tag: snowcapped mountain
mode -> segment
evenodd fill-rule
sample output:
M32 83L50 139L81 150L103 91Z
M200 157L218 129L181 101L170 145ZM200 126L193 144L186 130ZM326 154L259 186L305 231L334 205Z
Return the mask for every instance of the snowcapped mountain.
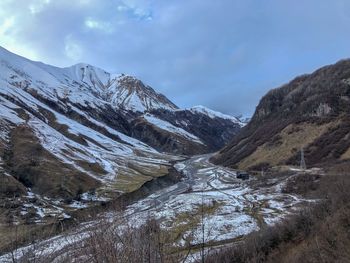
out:
M123 109L129 110L137 112L142 112L149 111L153 109L162 109L174 110L178 108L178 107L165 97L165 96L154 91L151 87L147 86L139 80L134 77L122 74L117 77L113 79L111 85L107 89L107 96L112 104Z
M62 214L60 209L68 204L65 200L77 199L89 195L92 200L104 200L123 193L134 191L147 182L168 174L172 167L172 162L184 154L189 155L219 150L240 129L240 125L235 118L206 110L181 110L166 97L132 76L111 74L99 68L86 64L78 64L70 67L60 68L29 60L14 54L0 47L0 176L4 183L0 193L0 197L11 198L14 194L22 196L24 204L29 202L34 193L46 206L46 210L52 213ZM45 198L54 198L56 204L48 202Z
M195 113L199 113L204 114L213 119L216 118L222 119L229 120L243 127L247 124L239 119L239 118L224 114L220 112L212 110L204 106L200 105L197 106L195 106L189 109L188 110Z
M69 99L70 102L83 106L100 106L104 104L109 104L114 107L141 113L148 110L161 108L170 109L177 109L177 107L163 95L156 92L150 87L145 85L139 80L132 76L111 74L99 68L86 64L81 63L67 68L60 68L44 64L40 62L34 62L11 53L0 47L0 55L3 71L1 75L2 80L21 88L27 88L36 91L42 97L55 101L62 99Z
M182 146L181 143L175 143L171 140L163 143L162 148L166 147L166 151L177 152L182 151L189 154L196 154L199 152L213 152L220 149L238 133L242 126L242 123L235 118L224 115L225 119L218 113L214 115L209 109L206 111L201 111L190 109L182 109L174 110L159 109L150 111L152 115L176 127L178 127L190 133L199 138L202 143L188 147L189 145ZM153 137L157 138L158 130L154 132L154 137L148 132L153 129L147 129L144 135L137 134L141 131L143 131L147 123L145 125L143 118L138 118L132 123L135 123L135 127L134 132L136 137L141 139L147 137L149 141ZM147 144L153 145L153 138ZM180 141L176 137L176 142ZM193 143L196 140L192 140Z
M237 127L243 126L236 118L216 112L202 106L198 106L188 110L192 113L183 115L178 107L163 95L158 93L134 77L122 74L118 75L109 73L99 68L86 64L78 64L65 68L60 68L29 60L11 53L1 47L0 52L2 74L1 79L4 85L13 86L6 90L9 94L13 93L13 87L20 89L29 94L41 102L52 107L57 111L85 125L95 125L93 121L98 121L111 127L126 135L133 136L152 145L161 151L189 154L219 150L237 131ZM162 132L164 137L173 137L168 140L174 147L169 147L165 144L149 138L150 132L147 127L154 131L155 125L148 122L143 118L141 130L139 126L141 122L136 119L146 112L154 111L154 117L159 118L163 117L163 121L169 121L164 114L158 115L158 111L167 111L171 114L178 111L176 121L170 120L172 124L199 138L200 142L189 137L184 138L171 131L161 129L157 129L156 133ZM192 123L202 122L204 114L212 120L207 119L208 125L214 129L213 135L218 136L217 131L224 133L228 132L228 135L220 136L219 143L212 143L198 133L198 127L191 129L191 125L184 125L190 116ZM176 144L192 144L196 147L184 147ZM227 125L230 121L234 125ZM223 130L222 123L226 126ZM136 129L133 125L137 125Z
M103 100L103 89L110 81L108 73L88 65L79 64L69 68L60 69L24 59L1 49L0 58L1 85L0 92L0 120L2 124L1 140L4 159L8 159L7 155L15 150L10 147L19 139L24 140L17 131L22 130L23 134L27 133L31 139L26 143L30 142L40 147L41 151L60 162L68 165L72 171L79 171L83 175L91 178L95 181L94 185L103 183L105 187L115 182L117 170L125 169L125 159L132 157L137 163L139 152L143 152L140 163L160 166L156 163L166 163L167 156L159 153L151 147L123 133L129 128L126 120L116 111L110 113L103 118L99 117L104 110L112 110L108 103ZM12 166L8 173L14 172L20 180L30 180L27 178L21 178L22 174ZM36 189L36 183L40 184L45 180L41 177L38 182L29 182L33 189L40 191L41 185ZM107 121L111 114L116 115ZM22 145L24 150L29 145ZM90 110L96 108L96 113ZM58 194L53 190L52 195ZM119 120L125 123L120 124ZM149 155L149 159L144 157ZM92 164L95 168L91 169Z

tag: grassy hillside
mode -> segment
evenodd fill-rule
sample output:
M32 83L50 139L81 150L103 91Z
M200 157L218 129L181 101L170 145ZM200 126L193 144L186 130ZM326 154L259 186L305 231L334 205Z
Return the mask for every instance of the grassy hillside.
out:
M216 163L231 167L243 169L258 170L262 168L287 164L297 165L300 154L300 149L304 148L308 166L324 166L324 164L343 162L349 159L350 140L348 140L350 123L350 60L343 60L333 65L322 68L309 75L302 76L279 88L271 90L261 100L250 123L223 149L212 159Z

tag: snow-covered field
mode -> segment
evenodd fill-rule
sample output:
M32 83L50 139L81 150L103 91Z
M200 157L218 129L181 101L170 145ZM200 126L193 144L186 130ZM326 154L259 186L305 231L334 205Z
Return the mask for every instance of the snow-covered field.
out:
M170 189L165 189L146 198L130 206L127 212L136 216L134 221L140 224L151 214L162 222L163 227L170 230L177 227L174 222L178 222L177 218L182 215L186 214L190 217L197 217L201 216L201 208L204 207L204 210L210 210L210 212L203 211L205 215L203 222L199 222L196 228L183 233L183 239L192 234L191 244L199 244L202 240L202 227L204 223L206 242L223 241L233 239L259 229L263 224L273 224L288 214L293 213L304 200L296 196L281 193L281 182L272 187L261 188L257 190L250 188L250 183L254 178L249 181L243 181L236 179L236 175L235 171L226 168L213 165L208 162L209 155L205 155L192 158L191 160L176 164L175 167L180 171L184 173L187 177L183 184L182 189L175 194L168 196L167 192L174 192L174 186ZM184 244L184 240L178 240L180 244Z
M183 173L185 177L181 182L153 193L147 197L127 207L126 211L122 213L111 212L100 215L100 219L104 218L113 223L114 219L122 217L135 228L142 226L148 219L153 218L159 220L161 227L169 233L176 233L177 238L173 240L175 247L181 247L200 244L204 242L219 245L230 243L251 232L257 230L265 224L273 224L289 214L295 212L302 203L310 201L293 195L281 193L281 188L285 181L279 181L268 187L255 188L251 187L256 179L252 178L246 182L235 178L235 171L214 165L208 162L210 155L196 156L188 160L175 165L176 169ZM33 253L36 247L41 249L35 252L40 255L50 254L69 249L74 244L84 241L90 231L99 226L99 218L81 225L73 231L41 242L35 245L18 249L15 254L19 258L29 252ZM0 262L11 262L11 254L0 256ZM80 206L77 202L74 206Z

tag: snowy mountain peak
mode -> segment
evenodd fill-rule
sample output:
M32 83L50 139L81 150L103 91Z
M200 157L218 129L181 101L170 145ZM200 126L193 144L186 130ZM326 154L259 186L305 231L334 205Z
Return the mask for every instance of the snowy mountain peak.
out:
M145 85L142 81L132 76L121 74L112 82L107 92L107 96L110 100L112 104L120 108L137 112L145 112L154 109L163 109L174 110L178 108L178 107L163 95L157 92L149 86Z
M247 124L243 122L238 118L233 116L227 115L217 111L212 110L206 107L201 105L197 105L189 109L191 112L200 113L204 114L211 118L219 118L223 119L230 120L234 123L236 123L240 125L242 127L246 125Z
M178 107L163 95L158 93L135 77L123 74L112 74L104 70L86 63L80 63L69 67L61 68L45 64L41 62L35 62L12 53L2 47L0 50L0 66L3 81L25 89L29 89L52 101L56 101L64 98L74 104L78 104L84 107L90 106L99 107L105 104L109 104L114 108L143 113L155 109L166 109L173 110Z
M103 90L107 87L110 82L110 76L111 74L102 69L93 66L88 64L83 63L79 63L68 68L66 68L70 76L77 80L78 82L82 82L86 84Z

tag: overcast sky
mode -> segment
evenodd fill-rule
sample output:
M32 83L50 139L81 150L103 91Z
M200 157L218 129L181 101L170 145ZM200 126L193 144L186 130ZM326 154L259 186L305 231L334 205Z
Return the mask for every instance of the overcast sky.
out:
M142 0L0 0L0 45L16 53L29 58L58 66L68 66L82 61L115 73L125 73L135 75L158 91L163 93L181 108L200 104L230 114L252 114L261 96L269 90L286 82L297 75L313 71L321 66L333 63L340 59L350 57L350 0L345 0Z

